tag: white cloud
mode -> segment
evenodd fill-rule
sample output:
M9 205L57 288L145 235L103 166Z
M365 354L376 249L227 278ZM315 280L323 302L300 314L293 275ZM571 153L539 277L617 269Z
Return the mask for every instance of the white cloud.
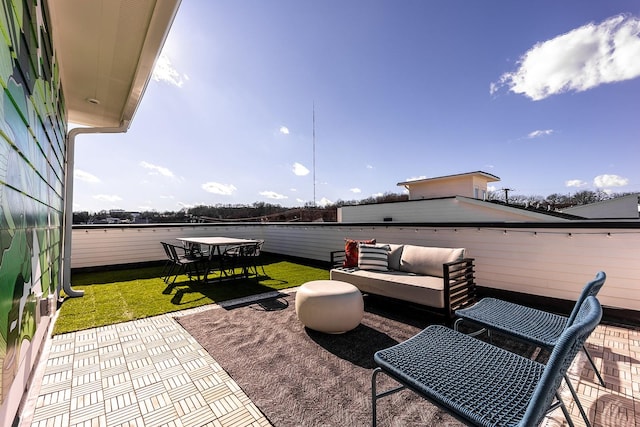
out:
M366 165L366 168L369 169L373 169L375 168L371 165Z
M359 188L352 188L348 191L351 191L353 193L361 193L361 189Z
M101 180L95 176L87 172L81 170L75 169L74 172L74 178L85 182L92 183L97 183L101 182Z
M185 80L188 80L188 76L180 74L173 66L168 56L164 54L161 54L156 63L152 75L152 79L159 82L163 81L177 87L182 87Z
M627 185L629 181L627 178L624 178L617 175L611 175L606 174L602 175L594 177L594 185L599 188L618 187Z
M159 174L163 176L171 178L175 178L175 176L172 171L167 168L149 163L145 161L142 161L138 164L143 168L151 170L150 174L155 175Z
M488 185L487 187L487 191L492 192L494 192L498 190L496 186L492 185Z
M292 170L295 175L300 176L304 176L308 175L310 171L305 166L301 164L296 162L293 166Z
M530 132L527 136L527 138L532 139L550 135L554 132L551 128L546 130L536 130L532 132Z
M302 204L306 203L306 201L302 199L298 198L297 197L296 202L299 202L297 203Z
M263 191L258 194L270 199L275 199L279 200L283 199L287 199L288 197L284 195L271 191Z
M195 205L182 202L177 202L177 206L181 209L189 209L194 207Z
M610 18L599 24L590 23L549 40L536 44L519 59L517 71L502 74L498 82L491 84L490 90L492 94L505 86L512 92L525 95L533 100L541 100L549 96L570 91L581 92L604 84L632 79L640 76L640 18L626 15L619 15Z
M379 197L382 197L384 194L380 192L378 193L371 194L373 195L371 196L375 198Z
M119 196L115 195L110 195L100 194L98 195L94 195L93 198L100 201L109 202L113 202L120 201L123 199Z
M323 197L319 202L318 200L317 204L320 206L324 206L332 204L332 202L328 199Z
M427 177L423 175L423 176L412 177L405 180L406 182L410 181L414 181L426 179Z
M232 184L223 184L215 182L208 182L201 185L202 189L206 191L214 194L225 195L230 195L238 189Z
M569 180L565 182L565 186L568 187L572 187L579 188L587 186L588 184L587 182L580 180Z
M280 133L286 135L288 135L290 133L288 128L285 126L281 126L279 130Z

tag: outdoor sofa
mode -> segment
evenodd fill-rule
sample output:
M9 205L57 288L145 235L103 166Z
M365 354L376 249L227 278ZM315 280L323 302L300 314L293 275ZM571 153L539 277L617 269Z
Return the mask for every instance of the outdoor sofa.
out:
M350 283L357 287L362 293L379 295L426 306L443 315L450 321L455 317L455 310L469 306L475 302L476 290L474 275L474 259L465 257L465 248L446 248L396 244L359 244L358 265L351 261L347 242L347 250L330 252L331 262L330 279ZM384 248L377 250L372 247ZM371 264L370 259L376 260Z

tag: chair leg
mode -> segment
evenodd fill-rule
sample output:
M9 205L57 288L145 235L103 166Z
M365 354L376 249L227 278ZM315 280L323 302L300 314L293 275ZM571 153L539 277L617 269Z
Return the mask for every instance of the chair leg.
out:
M187 266L189 278L191 281L194 275L196 277L198 282L200 282L201 281L200 276L200 272L198 266L190 263Z
M372 381L372 427L376 427L377 423L377 413L376 409L377 403L376 380L377 374L382 371L381 370L380 368L377 368L373 371L371 383Z
M174 265L172 261L168 261L166 265L165 265L161 274L162 274L163 282L168 283L170 276L171 278L171 273L173 269Z
M372 426L375 427L377 423L377 415L376 404L378 399L385 397L407 388L404 384L397 387L383 392L378 395L376 388L376 379L378 374L383 372L382 368L378 367L373 371L371 382L372 384Z
M601 375L592 358L585 345L583 345L583 349L588 359L588 360L593 368L596 375L601 385L606 388L606 385Z
M591 427L591 425L587 415L579 399L576 391L572 385L567 374L565 372L564 378L575 402L587 427Z
M167 261L163 267L162 271L161 272L161 276L166 283L166 279L167 275L171 268L172 262L168 260Z
M558 401L558 406L560 406L562 411L569 426L570 427L575 427L569 412L568 411L565 404L564 403L559 394L559 392L556 392L556 398Z
M179 268L181 267L175 266L171 273L172 279L173 280L169 279L167 282L167 284L174 285L176 281L181 269Z

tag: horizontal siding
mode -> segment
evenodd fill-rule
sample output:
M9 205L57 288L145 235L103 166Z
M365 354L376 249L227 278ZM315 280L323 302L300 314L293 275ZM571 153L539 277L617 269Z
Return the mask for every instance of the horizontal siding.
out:
M391 218L393 222L469 222L492 221L532 221L536 220L545 221L558 220L551 216L493 204L469 199L445 198L441 199L415 200L405 202L399 202L363 205L347 206L341 207L341 223L381 222L386 218Z
M89 228L74 228L72 244L72 267L76 268L162 260L166 257L159 242L174 240L178 237L213 236L265 239L264 251L329 262L329 252L343 248L345 238L363 239L376 238L378 242L466 248L466 255L476 259L476 276L478 285L493 288L572 300L576 298L585 283L601 270L607 272L608 279L599 297L603 305L640 311L640 228L553 228L510 226L506 223L499 227L442 227L424 226L335 224L331 225L305 224L198 225L143 227L113 226Z

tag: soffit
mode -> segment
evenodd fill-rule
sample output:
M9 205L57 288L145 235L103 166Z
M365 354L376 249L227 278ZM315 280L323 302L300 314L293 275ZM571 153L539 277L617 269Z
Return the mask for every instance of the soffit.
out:
M64 95L68 121L92 127L128 127L142 98L154 67L179 6L181 0L54 0L48 2L54 44ZM98 100L97 104L87 100Z

